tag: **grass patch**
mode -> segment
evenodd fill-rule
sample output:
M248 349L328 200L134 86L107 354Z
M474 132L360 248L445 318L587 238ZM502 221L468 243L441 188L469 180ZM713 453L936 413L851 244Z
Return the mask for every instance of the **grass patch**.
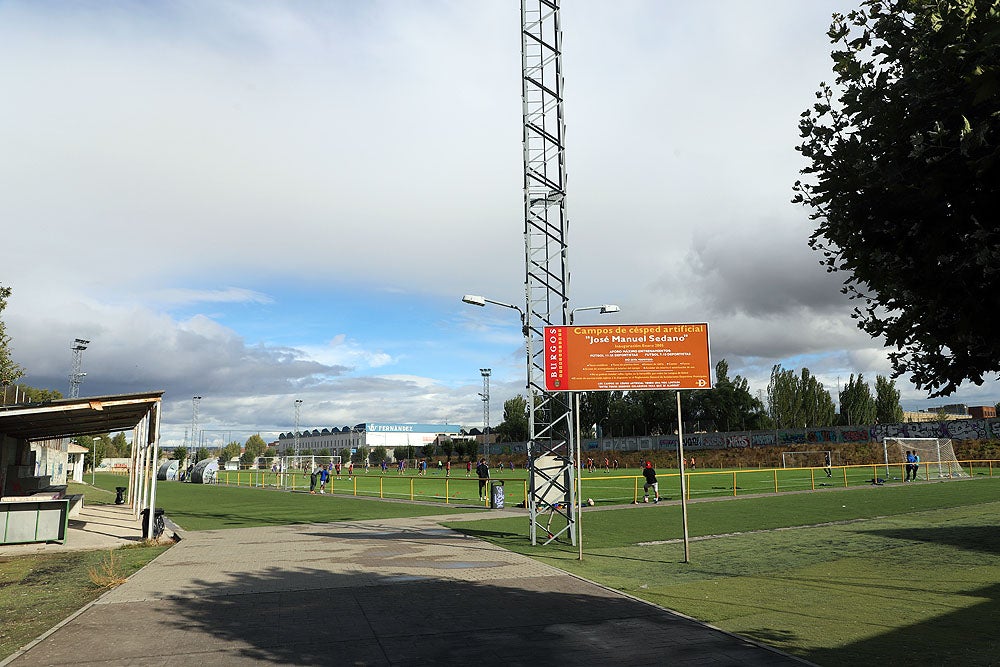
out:
M468 512L469 508L377 501L346 496L283 492L278 490L202 485L172 482L157 484L156 507L162 507L171 520L186 530L200 530L313 523L407 517Z
M146 546L112 551L74 552L51 554L36 554L0 557L0 659L5 658L102 594L107 589L92 582L89 574L92 569L100 572L103 565L113 558L115 576L123 580L145 565L168 547L162 546Z
M577 560L578 548L565 543L533 547L526 542L524 520L486 520L451 526L576 574L825 665L889 663L991 665L1000 653L1000 629L990 619L1000 616L1000 534L996 528L1000 479L887 488L872 488L691 504L688 511L691 536L727 535L691 542L691 563L684 563L681 543L640 544L680 538L682 532L679 506L648 506L583 513L584 561Z

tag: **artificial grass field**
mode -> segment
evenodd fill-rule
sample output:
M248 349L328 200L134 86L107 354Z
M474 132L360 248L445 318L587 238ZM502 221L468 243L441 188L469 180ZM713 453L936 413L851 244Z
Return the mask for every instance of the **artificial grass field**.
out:
M824 665L938 665L950 662L962 665L996 665L1000 659L1000 527L1000 479L982 479L905 486L861 488L689 504L689 527L691 537L718 536L690 542L691 563L684 563L680 506L645 505L614 510L586 510L581 521L585 557L578 561L578 548L565 542L533 547L527 542L524 519L499 519L447 525L597 582Z
M870 485L753 497L707 499L689 504L691 563L683 563L681 512L676 502L585 510L581 523L585 558L577 561L578 549L565 541L535 548L528 543L527 515L514 519L488 519L451 525L455 528L576 574L825 665L919 664L997 665L1000 654L1000 602L1000 528L1000 476L930 483ZM258 488L159 483L156 505L164 507L169 517L188 530L468 512L472 507L384 502L339 495L313 495ZM677 478L661 480L661 497L677 497ZM110 489L124 481L122 477L97 475L97 484ZM413 483L444 483L430 475Z
M183 529L192 530L332 522L470 512L470 506L458 507L392 502L379 502L369 499L340 496L285 492L272 489L245 487L231 487L173 482L158 482L154 506L163 509L168 518ZM113 490L115 486L127 484L127 478L109 473L98 473L95 480L99 488L90 493L104 502L114 502L114 493L105 496L100 490Z

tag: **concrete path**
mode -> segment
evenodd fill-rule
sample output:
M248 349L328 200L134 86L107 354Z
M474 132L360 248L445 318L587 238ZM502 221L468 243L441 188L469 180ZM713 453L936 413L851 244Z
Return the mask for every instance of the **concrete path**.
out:
M181 542L8 663L17 667L44 665L253 665L570 665L801 665L806 663L570 575L543 564L441 527L437 522L452 516L185 533Z

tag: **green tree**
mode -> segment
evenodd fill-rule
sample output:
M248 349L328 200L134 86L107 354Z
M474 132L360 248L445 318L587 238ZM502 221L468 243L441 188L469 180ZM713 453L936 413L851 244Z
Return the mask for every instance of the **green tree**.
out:
M0 285L0 384L4 389L13 384L24 375L24 368L12 360L10 345L11 338L7 334L2 314L7 305L7 301L12 292L11 288Z
M845 425L869 425L875 423L876 415L875 401L868 384L864 382L863 375L859 373L856 380L852 373L847 384L840 393L840 407L841 423Z
M375 446L372 451L372 455L374 459L377 463L381 463L382 460L387 460L388 456L386 448L383 446Z
M114 452L113 456L123 457L127 457L131 456L131 446L124 432L119 432L110 438L111 445Z
M803 422L805 427L814 428L821 428L835 425L837 421L836 408L833 398L820 382L807 369L803 368L801 374L799 387L802 394L802 400Z
M423 445L421 449L423 457L428 459L434 456L435 450L436 448L434 444L430 444Z
M511 442L526 442L529 436L528 419L528 404L524 396L518 395L504 402L503 422L494 429L496 433L503 436L504 440Z
M894 381L882 375L877 375L875 386L875 401L876 423L885 424L901 423L903 419L903 411L900 405L900 392L896 387Z
M219 457L223 463L227 462L241 455L242 445L237 441L231 441L221 449Z
M186 446L179 446L174 449L172 458L178 461L182 464L187 459L188 455L188 450Z
M764 407L759 399L752 394L747 380L738 375L731 379L728 377L729 369L728 363L723 359L716 364L716 381L713 389L704 392L707 406L717 430L727 431L759 428L764 411Z
M255 462L257 458L263 456L267 448L266 444L262 437L258 434L253 434L247 438L244 444L244 451L241 457L241 462L245 465L249 465Z
M355 453L352 457L353 462L359 464L363 464L369 460L370 450L368 447L362 446L358 446Z
M199 462L206 459L210 458L209 450L205 447L200 447L196 450L195 459L195 463Z
M272 458L277 456L277 450L274 448L269 446L262 455L266 458Z
M992 318L1000 305L1000 138L1000 8L995 0L864 0L857 11L835 16L828 34L834 46L835 87L821 83L815 104L801 115L799 151L810 163L803 171L805 182L796 182L794 201L809 206L818 225L809 241L828 270L846 273L843 292L860 301L853 314L861 329L896 349L890 355L894 378L908 373L912 382L933 396L950 395L965 380L982 385L984 373L1000 370L1000 342Z
M800 389L801 380L793 371L782 368L779 363L773 366L767 391L769 415L774 424L775 428L799 428L805 426L802 405L802 393Z
M449 461L455 450L454 442L450 438L446 438L441 441L440 448L442 452Z

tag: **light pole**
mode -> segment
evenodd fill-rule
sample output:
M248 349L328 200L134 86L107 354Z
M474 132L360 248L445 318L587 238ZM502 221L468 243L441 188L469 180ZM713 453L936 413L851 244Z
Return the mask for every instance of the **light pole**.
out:
M293 444L293 452L296 457L299 455L300 441L300 437L299 430L301 406L303 402L301 399L295 399L294 404L294 421Z
M576 529L577 542L579 551L577 559L582 561L583 557L582 530L582 508L583 504L582 489L582 442L580 422L580 396L581 392L577 391L574 395L574 412L577 452L576 450L577 476L577 494L575 511L577 512ZM583 307L572 309L569 314L569 325L573 326L576 312L587 310L599 310L601 314L606 314L620 312L620 306L613 304L606 304L599 306Z
M80 385L86 373L82 372L82 354L89 344L89 340L76 338L71 345L71 349L73 353L72 370L70 376L70 398L78 398Z
M528 350L528 333L525 313L519 306L512 304L487 298L480 295L465 294L462 298L463 302L474 306L483 307L488 303L511 309L517 311L520 317L522 331L525 341L525 349ZM484 392L488 394L488 375L489 369L480 369L484 374ZM530 358L526 357L526 362L528 366L526 377L530 377ZM484 432L484 456L486 449L486 437ZM488 413L483 421L488 425ZM484 396L484 402L489 401ZM488 409L488 404L484 409Z
M488 446L487 435L489 431L490 423L490 387L489 380L491 373L491 368L481 368L480 371L483 378L483 392L479 394L483 402L483 421L484 425L483 436L483 457L487 458Z
M192 396L192 414L191 437L192 449L195 449L193 458L197 463L198 439L198 427L199 417L198 413L200 401L202 400L202 396Z
M93 438L92 439L92 449L91 453L92 473L92 486L96 486L96 476L97 454L97 449L98 443L102 439L98 436Z

